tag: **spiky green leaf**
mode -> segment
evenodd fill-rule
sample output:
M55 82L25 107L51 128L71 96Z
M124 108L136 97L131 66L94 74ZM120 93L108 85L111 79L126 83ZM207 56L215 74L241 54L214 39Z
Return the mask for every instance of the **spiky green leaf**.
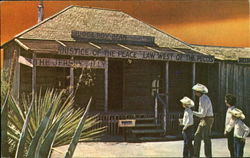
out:
M17 149L16 151L15 158L23 158L24 156L25 147L27 134L27 128L30 121L30 119L32 108L34 104L34 97L29 108L24 124L22 128L22 131L21 132L19 141L17 145Z
M55 138L60 126L62 121L66 116L68 114L66 114L62 117L60 117L60 118L50 130L44 140L39 150L39 158L48 158L51 152L52 146L54 142Z
M77 144L81 135L82 130L84 125L84 123L86 119L87 118L85 118L90 106L92 98L90 98L90 99L84 113L81 118L80 122L78 124L77 129L76 129L73 137L67 152L65 156L65 158L72 158L74 152Z
M45 116L41 122L41 123L38 128L33 139L32 140L31 144L30 144L27 156L27 158L34 158L36 157L36 153L38 146L42 145L41 144L40 140L44 133L47 128L49 120L50 120L51 113L52 113L53 106L52 104Z

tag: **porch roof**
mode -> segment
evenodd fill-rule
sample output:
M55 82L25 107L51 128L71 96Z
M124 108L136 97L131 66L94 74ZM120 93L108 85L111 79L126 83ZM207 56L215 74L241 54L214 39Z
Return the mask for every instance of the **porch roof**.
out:
M149 60L158 60L192 62L197 62L210 63L214 62L214 57L199 52L191 49L179 48L175 48L152 46L137 45L121 44L114 44L116 43L108 44L99 43L76 41L69 41L49 40L19 39L15 39L15 42L25 49L35 53L42 54L66 55L73 56L80 56L99 57L122 58L140 59ZM203 58L208 58L204 61ZM182 59L175 59L179 57Z

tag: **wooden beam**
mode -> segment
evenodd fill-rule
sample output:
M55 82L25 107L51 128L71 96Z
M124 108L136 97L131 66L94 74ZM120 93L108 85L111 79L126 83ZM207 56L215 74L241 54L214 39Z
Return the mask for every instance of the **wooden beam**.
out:
M30 48L21 42L21 41L17 39L13 40L18 43L20 46L26 50L30 50Z
M154 108L155 112L154 110L155 118L155 122L157 125L158 121L158 104L157 91L154 91L154 95L155 101L154 99L155 106L155 110Z
M221 83L220 87L221 87L220 91L221 95L220 93L221 104L219 105L221 105L225 104L223 103L225 94L226 94L226 78L227 78L226 74L226 70L225 68L226 64L223 60L220 65L221 77L221 81L220 85ZM223 114L226 110L226 106L222 106Z
M167 106L169 106L169 62L167 61L165 65L165 84L166 82L165 86L166 100L166 102ZM167 108L167 112L169 112L169 111L168 107Z
M20 100L19 101L20 97L20 63L18 62L16 62L15 78L15 84L14 88L15 98L17 102L18 104ZM20 47L18 47L17 50L18 50L17 53L17 60L19 56L20 56L21 52L21 51Z
M218 95L217 102L219 105L224 105L222 104L221 89L221 78L222 80L221 73L221 62L219 62L218 65L218 92L217 97ZM223 108L219 108L219 112L223 112Z
M57 40L56 40L55 39L56 42L65 47L67 46L61 41Z
M226 88L225 94L228 93L228 82L229 68L230 68L228 63L225 63L225 69L224 67L225 75L225 82L226 86L225 84L225 90Z
M169 62L167 61L165 65L165 87L166 99L165 97L166 101L166 106L164 106L163 111L163 116L164 114L163 119L163 124L164 122L163 127L166 135L167 123L167 114L169 111Z
M192 86L194 86L196 81L196 63L192 63ZM195 103L195 94L193 90L192 92L192 98Z
M74 68L72 67L70 67L70 85L69 90L72 95L74 92ZM71 60L74 60L74 57L71 57Z
M105 73L104 71L105 75L105 84L104 82L105 86L104 85L105 88L105 98L104 109L106 113L108 110L108 59L106 56L105 61Z
M32 97L33 99L31 100L34 100L36 91L36 70L37 72L36 67L36 62L34 62L33 61L32 74ZM33 53L33 58L32 56L33 60L34 61L36 60L36 55L37 54Z

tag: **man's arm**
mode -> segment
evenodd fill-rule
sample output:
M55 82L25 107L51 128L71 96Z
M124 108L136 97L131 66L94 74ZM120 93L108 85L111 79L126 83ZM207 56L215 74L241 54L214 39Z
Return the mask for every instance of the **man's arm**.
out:
M249 127L247 127L242 121L243 125L244 126L242 126L244 130L244 133L243 138L245 139L248 135L250 131Z
M207 108L208 104L207 106L207 101L205 99L201 99L200 103L199 112L193 111L193 114L196 116L201 118L206 116Z
M234 128L235 124L235 121L234 120L230 120L230 121L229 125L226 126L226 130L224 131L229 132Z

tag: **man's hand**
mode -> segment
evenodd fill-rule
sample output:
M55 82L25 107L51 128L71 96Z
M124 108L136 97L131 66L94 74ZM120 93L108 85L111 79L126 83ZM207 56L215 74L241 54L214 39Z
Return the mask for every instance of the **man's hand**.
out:
M243 142L245 142L245 138L243 138L239 139Z
M224 135L227 137L228 136L228 132L226 131L224 131Z

